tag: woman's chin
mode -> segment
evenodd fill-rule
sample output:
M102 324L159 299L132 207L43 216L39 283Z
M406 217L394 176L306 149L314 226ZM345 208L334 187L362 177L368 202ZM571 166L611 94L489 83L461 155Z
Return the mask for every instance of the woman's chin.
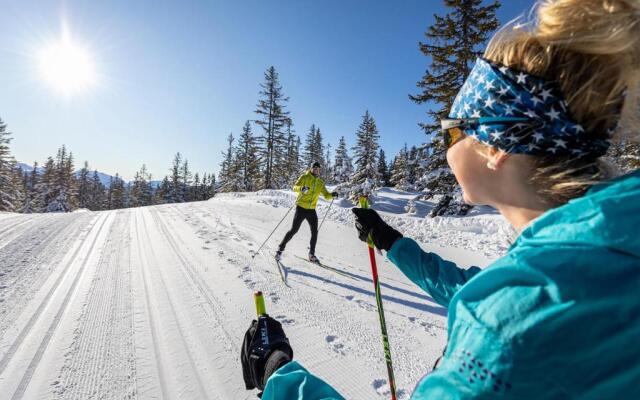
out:
M476 206L485 205L483 204L467 194L467 193L463 191L462 195L462 199L465 204L472 206Z

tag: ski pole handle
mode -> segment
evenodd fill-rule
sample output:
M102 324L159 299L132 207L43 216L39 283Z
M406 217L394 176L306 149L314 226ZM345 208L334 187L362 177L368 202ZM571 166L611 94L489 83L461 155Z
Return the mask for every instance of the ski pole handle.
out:
M266 308L263 295L261 291L256 291L254 294L254 301L256 309L256 313L258 317L264 316L267 315L266 310Z

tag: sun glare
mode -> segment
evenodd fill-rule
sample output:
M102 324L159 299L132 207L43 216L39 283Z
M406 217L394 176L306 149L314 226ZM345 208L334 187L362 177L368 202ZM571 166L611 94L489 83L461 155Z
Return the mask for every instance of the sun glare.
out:
M91 55L88 49L80 44L76 43L71 39L69 34L65 32L59 41L51 43L43 48L39 56L39 63L43 79L51 86L58 91L66 95L76 94L85 91L91 87L96 83L96 74L95 69Z

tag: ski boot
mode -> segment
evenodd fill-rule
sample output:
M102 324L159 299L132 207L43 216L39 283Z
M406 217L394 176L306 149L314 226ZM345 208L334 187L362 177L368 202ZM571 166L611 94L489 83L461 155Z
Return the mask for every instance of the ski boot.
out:
M319 261L318 257L311 253L309 253L309 261L313 263L320 264L320 259Z
M275 259L276 261L280 261L282 259L282 255L283 251L282 250L278 250L275 255Z

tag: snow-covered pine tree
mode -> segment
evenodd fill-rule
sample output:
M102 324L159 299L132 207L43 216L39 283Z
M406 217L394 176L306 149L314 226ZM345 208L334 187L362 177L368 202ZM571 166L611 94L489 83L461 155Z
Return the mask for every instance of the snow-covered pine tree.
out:
M6 210L12 212L23 212L23 208L25 203L26 197L24 185L24 176L21 168L17 166L15 159L11 159L8 165L9 173L9 187L4 189L9 193L10 193L13 199L11 204L11 208Z
M315 124L312 124L307 134L303 152L303 156L305 167L306 169L314 162L319 162L324 168L324 148L322 136L319 126L317 128Z
M301 169L302 171L301 164L300 151L301 143L300 138L294 134L292 127L292 122L287 123L287 186L291 186L299 176Z
M394 187L405 191L410 190L411 186L409 173L408 156L407 146L406 144L395 157L392 170L392 174L390 180Z
M83 208L90 209L91 195L91 188L92 184L90 180L89 173L89 166L88 161L85 161L83 166L78 174L78 207Z
M333 184L332 178L333 176L333 167L331 163L331 145L327 142L326 149L323 163L324 167L322 171L322 177L326 184Z
M33 168L28 175L28 179L25 186L26 190L26 196L23 211L25 213L33 213L42 212L42 205L39 201L40 199L37 190L39 182L38 165L37 161L34 161Z
M284 176L275 176L277 173L285 170L284 166L278 165L285 160L284 154L286 153L286 138L283 131L289 120L289 112L284 110L289 98L284 96L275 67L271 66L267 70L264 75L265 81L260 85L262 89L259 93L260 97L255 111L259 118L256 122L263 130L263 136L259 139L260 147L260 159L262 163L263 177L262 187L268 189L275 188L277 178L284 179Z
M104 210L106 206L106 189L104 185L101 181L97 170L94 169L91 182L91 188L90 203L88 208L93 211Z
M606 156L608 161L615 166L618 171L622 173L626 173L640 168L640 143L630 140L624 140L620 141L613 141Z
M15 211L17 204L17 194L13 185L14 174L13 167L13 158L10 152L9 144L11 140L11 133L6 130L7 126L0 118L0 211Z
M127 207L127 196L125 184L122 178L121 178L117 172L115 176L111 179L111 183L109 189L110 209L119 209Z
M216 174L212 173L209 176L209 180L207 196L206 199L209 199L215 196L216 192L216 180L215 175Z
M170 178L170 184L167 193L167 203L176 203L183 202L181 187L182 189L182 179L181 175L182 157L180 153L181 152L177 152L174 157L171 169L170 170L171 174Z
M148 172L145 164L143 164L139 171L137 171L134 177L134 180L131 185L129 196L129 205L132 207L137 207L151 205L153 197L149 181L151 180L151 176Z
M234 145L235 138L231 132L227 138L227 142L228 144L226 152L222 153L224 158L220 165L219 180L220 185L219 190L221 192L236 192L240 190L241 182L239 161L237 157L237 149Z
M260 166L258 156L258 145L251 129L250 121L246 121L239 138L235 156L235 163L238 169L238 177L239 181L238 190L245 191L255 191L259 183L260 171Z
M379 133L375 121L370 115L368 109L363 116L362 121L356 133L356 144L353 148L355 161L355 170L350 179L350 197L355 198L361 194L369 194L379 185L380 177L377 168L377 158Z
M154 204L165 204L171 202L171 183L168 176L165 176L158 187L155 192L155 197Z
M189 188L192 183L192 174L190 170L188 161L189 160L185 159L180 170L181 178L181 182L182 182L180 191L181 195L182 201L186 202L193 201L189 196Z
M347 147L346 142L343 135L340 139L338 146L335 153L333 179L336 184L342 184L348 182L349 178L353 173L353 168L351 160L349 156Z
M470 71L474 62L481 54L481 48L489 36L498 26L496 11L501 4L497 1L485 6L481 0L445 0L445 6L452 10L444 16L435 15L435 23L424 32L428 42L419 42L421 52L431 60L430 64L425 74L416 86L422 90L419 94L409 96L411 100L419 104L436 103L437 107L428 107L427 114L430 120L420 125L431 138L430 167L423 178L427 196L440 195L440 202L432 211L434 216L453 211L463 216L471 208L462 204L462 199L459 195L459 187L446 162L446 150L439 135L439 121L447 116L456 95Z
M77 193L73 163L73 155L67 152L65 144L57 152L53 174L52 186L49 186L48 200L45 210L47 212L67 212L71 211L77 207Z
M391 180L391 174L387 164L386 157L384 150L381 148L378 155L378 174L379 172L381 182L380 183L381 186L389 186L391 183L390 178Z

